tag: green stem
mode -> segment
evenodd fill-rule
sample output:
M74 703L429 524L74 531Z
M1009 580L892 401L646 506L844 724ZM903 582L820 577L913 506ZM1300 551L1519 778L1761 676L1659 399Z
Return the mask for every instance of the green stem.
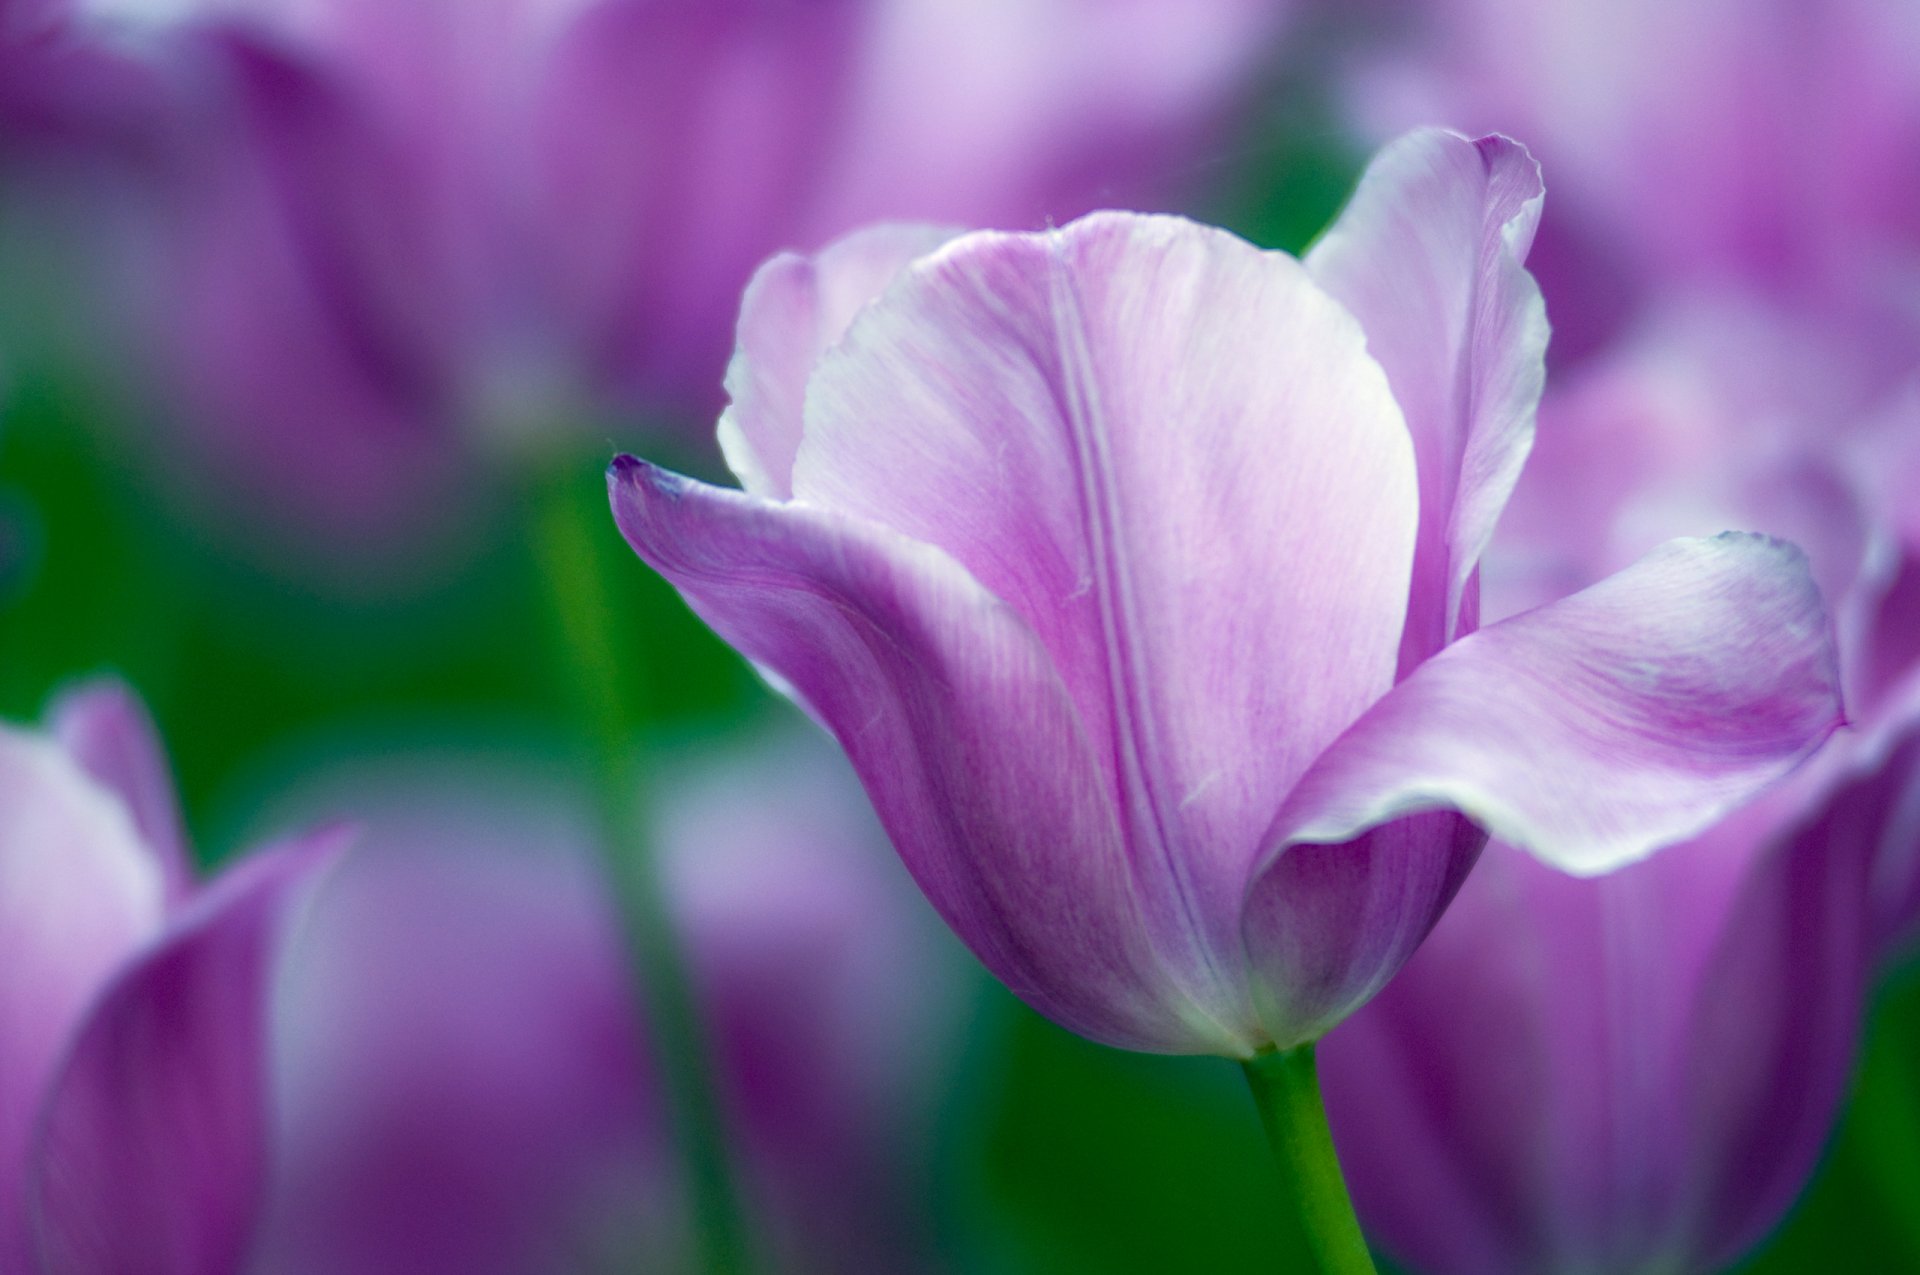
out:
M628 956L645 994L643 1007L670 1102L675 1140L686 1175L703 1269L717 1275L737 1275L750 1269L749 1250L729 1155L724 1116L712 1082L711 1049L674 917L663 894L647 834L651 812L643 771L633 740L651 657L641 632L625 643L610 591L619 565L639 567L616 541L617 556L610 560L608 539L616 537L595 470L592 479L583 484L567 473L542 493L533 530L536 562L552 603L560 656L589 758L606 866L621 916Z
M1317 1076L1313 1044L1309 1043L1289 1050L1263 1052L1243 1064L1265 1134L1310 1245L1324 1275L1377 1275L1349 1196L1329 1129Z

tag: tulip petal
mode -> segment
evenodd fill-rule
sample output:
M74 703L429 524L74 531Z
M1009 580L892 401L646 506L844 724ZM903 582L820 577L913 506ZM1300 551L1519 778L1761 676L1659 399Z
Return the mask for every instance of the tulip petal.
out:
M163 887L158 865L116 799L86 777L51 740L0 727L0 1270L27 1270L31 1250L22 1203L30 1134L47 1086L86 1009L120 964L162 925Z
M193 865L166 755L150 715L133 691L114 679L102 679L62 694L48 711L48 725L57 739L83 770L123 799L138 832L159 864L170 905L184 899L193 882Z
M1297 788L1275 822L1272 857L1296 842L1332 842L1416 811L1451 807L1564 871L1587 875L1605 872L1699 831L1793 767L1841 723L1838 677L1826 616L1800 551L1768 537L1731 532L1708 540L1678 540L1581 593L1490 627L1451 646L1394 689L1333 746Z
M207 1275L240 1270L252 1238L267 1166L268 998L285 930L312 880L341 850L346 835L337 829L282 844L243 861L189 904L165 936L118 976L89 1015L47 1101L33 1150L29 1203L43 1271L140 1271L159 1275Z
M726 377L731 404L722 416L717 430L722 451L745 490L769 498L790 499L793 463L800 444L806 386L819 357L842 337L857 312L879 295L913 260L932 252L959 233L956 229L915 224L881 224L854 232L812 257L783 252L759 268L743 296L737 347Z
M1147 941L1109 794L1061 681L1031 630L941 551L844 515L709 487L623 456L609 472L610 495L619 527L638 554L669 580L721 638L789 683L845 748L901 857L947 922L1002 981L1040 1010L1077 1032L1108 1043L1145 1050L1243 1053L1251 1047L1182 1000Z
M970 235L915 263L822 360L810 385L793 487L797 500L858 514L945 550L1038 634L1070 692L1115 794L1139 891L1161 957L1223 1013L1246 1013L1238 918L1247 872L1273 812L1311 759L1392 683L1417 513L1412 449L1400 414L1355 322L1288 257L1178 218L1098 213L1056 232Z
M1540 290L1523 265L1541 212L1543 189L1538 166L1523 147L1499 135L1473 140L1440 129L1411 132L1382 151L1370 165L1346 210L1305 258L1310 274L1359 318L1371 353L1384 367L1413 436L1419 464L1421 523L1401 667L1403 674L1472 626L1470 580L1532 445L1549 330Z
M1285 1049L1317 1039L1378 993L1411 957L1452 900L1487 841L1487 835L1459 813L1437 809L1386 823L1343 843L1292 845L1261 874L1249 895L1242 923L1262 1022L1274 1046Z

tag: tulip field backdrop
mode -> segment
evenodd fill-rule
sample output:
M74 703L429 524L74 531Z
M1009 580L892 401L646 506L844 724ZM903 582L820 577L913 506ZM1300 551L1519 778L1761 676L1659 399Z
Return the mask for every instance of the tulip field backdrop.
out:
M710 24L671 5L602 0L527 97L558 141L503 131L504 169L562 173L546 200L505 201L468 151L526 104L489 98L488 77L530 77L513 46L465 64L443 99L408 97L434 22L371 24L352 0L314 0L326 22L258 34L247 6L133 6L0 3L0 719L35 724L60 694L111 674L143 699L164 744L196 863L213 873L290 830L357 820L366 843L322 882L275 991L275 1203L255 1229L258 1271L679 1269L690 1194L656 1110L686 1100L628 1003L635 983L594 847L612 837L646 849L680 939L754 1239L770 1270L1094 1271L1313 1270L1236 1070L1216 1058L1151 1057L1095 1045L1045 1020L984 973L901 872L836 750L629 549L607 508L607 462L629 451L706 481L731 482L711 439L741 287L773 251L813 251L876 217L1038 228L1108 204L1180 211L1288 253L1304 251L1339 212L1380 143L1419 123L1512 135L1540 159L1547 196L1532 259L1555 331L1539 448L1500 531L1560 550L1545 521L1614 519L1568 562L1516 555L1505 601L1528 605L1596 579L1706 516L1802 541L1838 618L1855 511L1797 470L1755 479L1724 438L1755 420L1810 419L1812 435L1883 416L1887 474L1920 473L1920 425L1898 387L1920 385L1920 342L1872 306L1920 313L1920 42L1870 4L1821 0L1816 54L1786 56L1803 32L1767 2L1753 66L1719 47L1731 2L1681 6L1676 62L1731 89L1667 90L1677 72L1634 65L1644 31L1581 32L1569 2L1514 19L1520 0L1343 7L1208 1L1204 19L1141 0L1105 23L1055 0L982 6L993 17L888 26L899 59L951 45L953 64L851 65L846 26L914 5L717 5ZM1920 1270L1920 959L1893 943L1866 983L1842 1112L1793 1211L1731 1269L1760 1273ZM1443 1067L1510 1075L1499 1000L1449 999L1445 923L1399 993L1326 1040L1325 1066L1368 1077L1367 1037L1388 1014L1447 1016ZM1328 1078L1335 1137L1379 1181L1425 1152L1424 1103L1475 1113L1471 1083L1378 1097ZM1479 1191L1499 1216L1502 1168L1467 1129L1397 1186L1445 1211ZM328 58L373 47L371 105L335 111ZM527 1259L562 1218L582 1234L575 1267ZM1874 655L1891 669L1920 610L1905 596ZM558 1203L555 1183L599 1157L616 1166ZM1777 175L1754 130L1821 170ZM158 99L189 121L162 137L141 118ZM414 208L391 194L411 163L430 175ZM1487 875L1543 870L1496 844ZM1784 388L1755 384L1753 348L1770 350ZM1505 923L1471 892L1450 921ZM202 19L186 56L153 50ZM94 46L74 31L110 18L115 34ZM1653 136L1647 153L1623 157L1618 135ZM326 258L311 278L286 267L303 252ZM1359 1183L1362 1221L1388 1215ZM1633 106L1595 125L1597 100Z

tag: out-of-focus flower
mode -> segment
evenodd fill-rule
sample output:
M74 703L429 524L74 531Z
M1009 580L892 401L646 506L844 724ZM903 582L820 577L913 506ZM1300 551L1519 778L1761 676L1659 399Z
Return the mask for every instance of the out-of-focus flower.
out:
M1872 345L1744 295L1670 309L1610 356L1590 364L1543 403L1539 446L1486 561L1488 614L1501 614L1595 579L1667 536L1738 522L1795 537L1834 608L1853 727L1762 799L1686 842L1603 880L1579 881L1544 872L1496 842L1439 927L1392 987L1327 1041L1329 1110L1362 1214L1388 1247L1432 1273L1704 1272L1724 1268L1777 1222L1811 1174L1843 1099L1875 960L1912 929L1920 842L1920 632L1913 623L1918 558L1866 467L1900 469L1881 442L1888 428L1912 429L1911 402L1879 403Z
M1603 1270L1628 1275L1688 1275L1723 1270L1778 1222L1811 1174L1847 1088L1871 964L1868 888L1872 853L1899 797L1898 766L1845 767L1846 751L1822 752L1789 796L1770 796L1692 840L1603 879L1579 880L1545 870L1507 845L1493 843L1445 917L1394 983L1323 1043L1329 1114L1360 1214L1385 1249L1430 1275L1566 1275ZM1823 802L1803 805L1803 789L1818 786Z
M1808 303L1855 309L1898 288L1910 296L1920 278L1920 10L1896 0L1629 0L1597 6L1580 0L1415 0L1381 6L1373 15L1377 39L1352 87L1352 111L1380 137L1417 123L1504 130L1526 137L1555 176L1555 216L1536 260L1565 357L1591 351L1650 295L1693 283L1758 285Z
M1119 197L1155 199L1261 54L1287 6L1270 0L826 0L438 0L397 6L373 0L93 0L97 19L158 27L158 46L189 100L153 332L181 392L176 422L199 435L191 458L274 515L340 544L393 550L395 529L447 519L464 487L461 464L520 449L512 435L599 427L612 413L662 425L713 411L739 296L755 264L784 247L811 247L880 215L1037 226Z
M47 733L0 727L0 1112L0 1268L22 1272L135 1271L196 1275L237 1270L247 1249L267 1156L267 1018L271 978L289 920L319 871L338 851L338 836L323 833L254 853L205 888L195 885L164 761L145 713L126 691L109 683L79 690L56 704Z
M1130 1048L1239 1055L1314 1039L1379 990L1433 924L1492 829L1576 871L1601 872L1701 828L1804 757L1840 716L1825 617L1799 554L1756 536L1672 543L1586 592L1477 632L1477 561L1531 441L1547 328L1523 260L1540 207L1536 167L1512 142L1423 131L1379 156L1341 220L1304 264L1177 218L1102 213L1047 234L968 234L924 256L933 232L871 231L810 260L776 259L748 291L722 439L747 492L720 491L624 457L609 476L615 514L628 539L723 637L771 672L838 735L921 888L990 970L1041 1011L1084 1035Z
M14 181L21 179L13 165L29 160L118 148L136 140L158 101L159 86L151 72L96 41L72 19L68 6L60 0L0 0L0 171Z
M349 768L299 797L298 805L347 810L364 823L359 842L320 896L288 963L281 1004L279 1162L257 1270L287 1273L530 1275L629 1268L674 1269L687 1257L673 1151L585 801L536 770L444 755ZM913 1270L928 1260L914 1202L915 1132L928 1120L959 1004L937 924L923 911L845 771L823 740L782 741L660 776L656 832L664 878L711 1034L712 1059L758 1234L786 1270Z

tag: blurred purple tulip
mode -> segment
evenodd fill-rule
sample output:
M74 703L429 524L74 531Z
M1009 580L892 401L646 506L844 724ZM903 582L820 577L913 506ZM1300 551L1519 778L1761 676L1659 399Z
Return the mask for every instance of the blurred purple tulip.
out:
M1773 795L1689 841L1608 877L1583 881L1549 871L1496 841L1432 935L1391 986L1323 1042L1328 1111L1360 1214L1385 1249L1427 1275L1568 1275L1590 1271L1683 1275L1724 1270L1777 1223L1811 1174L1846 1091L1871 968L1867 901L1871 854L1898 793L1879 757L1851 771L1834 748Z
M1671 308L1546 397L1538 447L1486 562L1488 614L1500 615L1600 577L1665 537L1737 522L1795 537L1836 614L1841 664L1854 724L1775 790L1684 843L1602 880L1580 881L1545 872L1497 842L1434 933L1392 986L1326 1042L1328 1108L1361 1212L1383 1243L1425 1273L1704 1272L1725 1268L1777 1223L1811 1175L1843 1100L1874 967L1920 920L1920 630L1914 626L1920 543L1898 529L1900 464L1885 440L1920 426L1909 394L1876 397L1888 380L1874 339L1741 294Z
M1339 222L1304 263L1176 218L1103 213L1046 234L968 234L931 251L937 232L867 231L811 259L776 258L748 290L721 437L746 492L714 489L624 457L609 475L615 515L629 540L717 631L810 708L840 738L908 867L948 922L997 976L1042 1012L1086 1036L1130 1048L1238 1056L1313 1040L1381 988L1439 917L1491 829L1574 871L1600 873L1703 828L1809 753L1840 717L1826 619L1800 554L1757 536L1674 542L1587 591L1477 632L1477 561L1531 443L1547 327L1524 259L1541 206L1538 170L1514 143L1423 131L1382 152Z
M0 1268L51 1275L124 1271L208 1275L239 1270L249 1247L267 1154L267 1016L272 975L295 910L339 847L339 836L323 833L254 853L203 889L193 882L164 759L143 709L118 685L96 684L66 696L53 710L50 732L0 728L0 1081Z
M671 1145L585 803L524 769L445 758L352 767L300 801L363 819L361 839L321 895L290 959L281 1002L279 1163L258 1269L280 1273L531 1275L619 1269L677 1269L689 1257ZM925 915L831 748L808 736L660 775L657 851L713 1039L716 1073L760 1237L783 1270L916 1270L930 1264L913 1197L915 1137L928 1118L959 1006L937 925Z
M610 414L660 425L704 418L716 403L738 297L756 263L783 247L810 247L881 215L1037 226L1115 198L1158 199L1189 183L1172 180L1268 44L1289 6L1276 0L826 0L440 0L399 6L367 0L94 1L95 14L146 22L187 103L153 330L179 389L178 424L198 433L190 460L279 519L342 544L393 553L401 529L437 525L462 506L466 464L523 457L531 435L598 429Z
M1920 262L1920 10L1897 0L1627 0L1598 6L1578 0L1402 0L1375 8L1373 50L1357 54L1350 109L1378 137L1418 123L1505 130L1526 137L1555 176L1556 215L1536 261L1556 327L1560 360L1595 350L1650 298L1689 284L1760 286L1808 304L1854 308L1897 289L1910 295Z

